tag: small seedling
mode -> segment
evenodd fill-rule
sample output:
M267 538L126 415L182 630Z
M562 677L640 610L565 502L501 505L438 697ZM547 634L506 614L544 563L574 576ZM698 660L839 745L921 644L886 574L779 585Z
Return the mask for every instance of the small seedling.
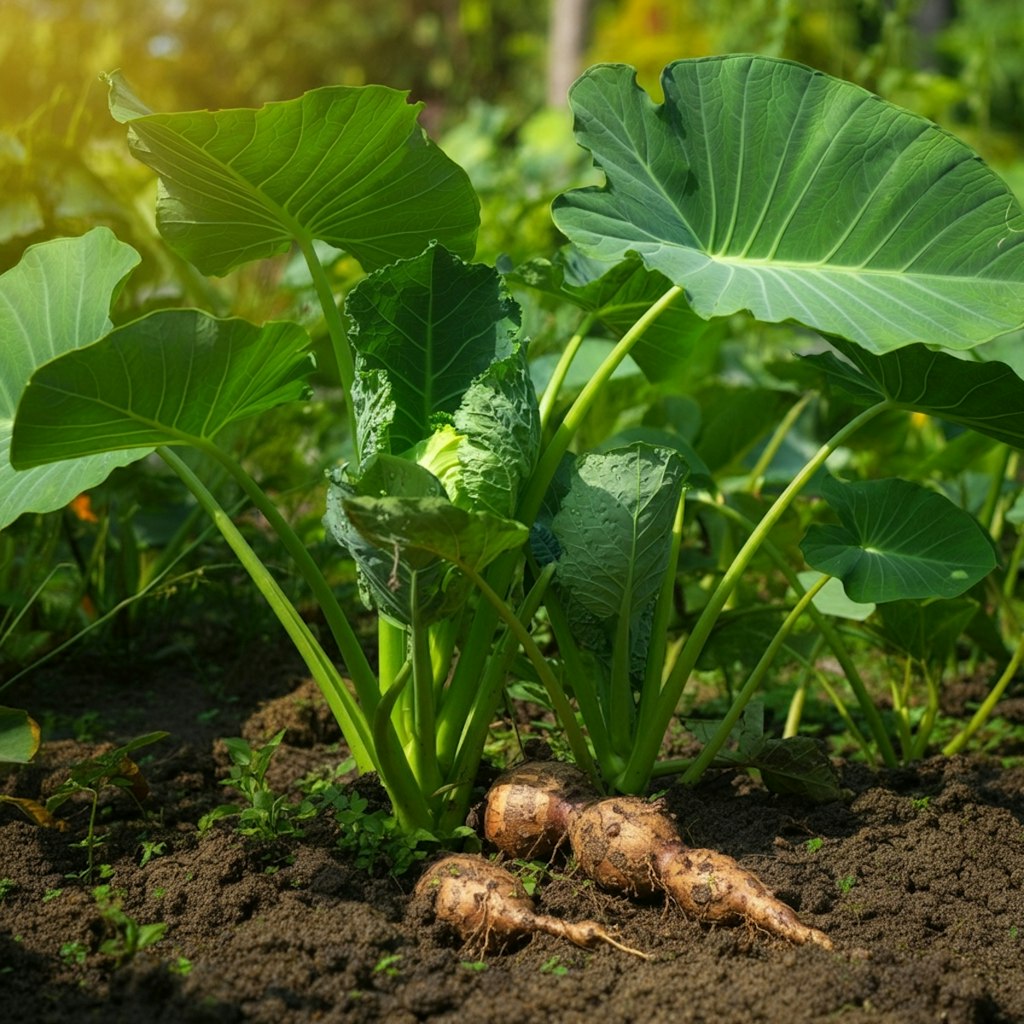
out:
M45 891L42 897L42 902L47 903L60 897L63 892L63 888L52 888Z
M569 972L569 968L561 963L559 956L553 955L541 965L540 969L541 973L548 974L559 977L565 977Z
M2 878L0 881L0 901L4 900L7 896L17 888L17 884L12 878Z
M401 954L390 954L382 957L375 966L373 970L373 974L382 974L391 977L395 977L399 976L401 972L397 964L402 958Z
M841 894L846 895L854 888L857 883L856 877L852 875L847 875L837 880L836 885Z
M340 833L337 843L339 848L354 858L356 867L370 872L384 864L389 875L398 876L406 872L413 864L427 856L423 844L436 840L433 835L423 830L410 834L402 829L396 816L381 808L369 811L369 801L358 793L345 791L327 780L313 782L309 790L311 801L333 811Z
M88 949L86 945L79 941L68 941L61 945L59 953L61 959L66 966L81 966L85 961L88 953Z
M317 812L316 806L308 799L296 804L288 802L285 796L275 793L267 783L265 777L271 761L285 734L285 730L281 730L262 747L254 749L245 739L233 738L224 740L232 763L229 776L221 784L238 790L248 801L248 806L232 804L221 805L202 817L199 822L199 832L205 832L218 820L228 817L238 817L237 832L266 842L287 837L301 837L302 833L296 822L314 817Z
M130 755L140 748L165 738L169 734L161 731L147 734L111 751L78 763L71 768L68 779L58 787L44 805L29 801L21 801L22 809L40 825L58 827L54 813L75 794L86 793L91 797L91 807L86 837L73 845L87 850L87 865L83 874L87 882L93 881L95 851L104 841L95 833L100 793L107 788L115 788L127 792L143 812L142 802L149 795L149 786L139 767Z
M193 964L187 957L179 956L168 964L168 969L171 973L180 977L185 977L192 972Z
M141 850L141 856L139 864L140 867L145 867L153 857L157 857L165 855L167 851L167 843L162 841L148 841L144 840L140 842Z
M154 944L163 938L167 928L167 923L141 924L124 912L121 906L120 895L107 885L94 887L93 895L103 920L108 936L99 947L100 952L114 959L116 968L123 966L140 951Z
M824 841L821 837L814 837L806 841L804 845L808 853L817 853L822 848Z
M488 965L485 961L479 960L473 961L460 961L460 967L471 972L480 973L484 972L488 969Z

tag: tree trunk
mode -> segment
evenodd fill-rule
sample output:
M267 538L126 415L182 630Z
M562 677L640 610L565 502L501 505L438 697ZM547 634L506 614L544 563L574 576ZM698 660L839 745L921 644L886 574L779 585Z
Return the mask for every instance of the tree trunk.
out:
M587 28L588 0L551 0L548 40L547 101L550 106L566 106L568 89L580 72Z

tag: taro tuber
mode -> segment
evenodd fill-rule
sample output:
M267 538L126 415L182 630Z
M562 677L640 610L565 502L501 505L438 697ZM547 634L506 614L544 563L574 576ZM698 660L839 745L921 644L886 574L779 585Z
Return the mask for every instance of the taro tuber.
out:
M833 945L824 933L801 923L792 909L777 899L759 880L728 856L714 851L687 848L661 807L636 797L595 798L580 774L565 773L566 765L528 763L501 776L488 800L484 826L488 838L511 856L545 856L560 844L554 830L563 824L573 853L583 871L605 888L644 897L664 892L687 914L700 920L724 923L747 922L797 944L812 942L830 949ZM530 786L538 786L538 795L531 799ZM524 843L517 840L516 835L528 837ZM534 854L525 852L533 842Z
M535 912L529 896L518 879L499 865L474 855L449 855L432 865L417 884L415 894L432 899L435 918L450 924L465 942L475 945L481 953L496 952L511 944L536 932L542 932L566 939L585 949L604 943L645 958L643 953L619 943L601 926L594 921L569 922Z

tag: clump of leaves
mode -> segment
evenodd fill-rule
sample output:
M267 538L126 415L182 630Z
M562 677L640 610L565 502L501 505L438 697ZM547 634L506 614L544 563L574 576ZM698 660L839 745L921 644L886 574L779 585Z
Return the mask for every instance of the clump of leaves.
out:
M402 875L415 863L426 856L428 843L436 843L435 836L422 829L410 834L401 828L396 816L383 807L372 807L368 798L353 790L348 790L326 780L318 780L312 784L309 798L332 812L339 829L337 847L351 857L357 867L368 872L380 871L394 876Z
M237 817L236 832L265 842L287 837L301 837L303 833L297 823L315 816L318 811L314 803L305 799L297 803L290 802L286 796L275 792L266 782L266 774L285 733L282 729L261 747L255 749L243 738L231 738L224 740L232 764L228 778L221 781L221 785L235 789L246 798L248 804L229 804L221 805L202 817L199 822L199 832L207 832L216 821L230 817Z
M167 929L167 923L140 924L122 909L121 900L122 893L112 890L109 885L101 885L94 888L93 895L100 913L107 936L98 948L101 953L114 959L115 968L121 967L142 950L161 940Z

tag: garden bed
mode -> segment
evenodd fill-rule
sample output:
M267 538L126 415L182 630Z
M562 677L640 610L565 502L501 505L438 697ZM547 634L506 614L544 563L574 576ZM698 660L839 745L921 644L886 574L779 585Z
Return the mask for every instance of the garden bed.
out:
M484 958L454 942L411 898L417 868L399 878L369 876L336 847L336 826L323 818L303 823L305 837L267 845L243 838L226 818L200 836L198 818L231 795L217 785L229 762L219 736L241 733L255 743L288 727L269 779L278 790L344 756L313 689L282 663L272 675L240 674L219 686L221 712L211 720L209 686L167 671L131 688L98 665L70 687L57 678L17 697L40 714L51 704L57 735L88 722L120 741L153 729L169 729L169 738L138 754L151 787L149 820L142 820L125 794L104 795L99 818L105 841L95 858L114 872L105 882L121 894L123 912L140 924L165 923L165 936L120 966L99 948L110 933L91 890L81 873L88 802L65 804L68 831L39 828L8 807L0 809L0 871L6 891L0 905L0 998L8 1024L75 1021L432 1022L673 1021L1011 1022L1024 1019L1024 771L981 756L928 760L911 769L876 776L853 764L842 768L847 800L823 805L772 795L744 776L721 775L694 792L671 788L666 796L687 842L729 852L835 941L836 951L794 946L744 928L704 927L670 910L600 893L560 863L539 874L535 899L548 914L602 921L625 943L650 953L647 963L610 948L589 952L542 935L513 951ZM3 780L8 795L45 798L64 779L70 765L105 748L97 738L48 740L34 763Z

